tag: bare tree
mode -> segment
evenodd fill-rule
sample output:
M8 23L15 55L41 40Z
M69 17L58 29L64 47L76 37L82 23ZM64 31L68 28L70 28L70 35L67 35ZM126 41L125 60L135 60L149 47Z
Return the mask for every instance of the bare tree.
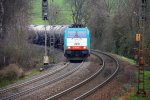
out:
M116 9L117 9L119 5L118 5L120 0L104 0L104 3L107 10L110 15L112 12L114 13Z
M59 19L61 12L60 11L60 7L52 3L51 5L50 3L49 10L49 16L48 20L50 24L55 24L59 23Z
M2 50L4 51L0 51L0 55L1 54L5 57L6 57L7 64L14 63L18 63L23 66L25 66L25 63L29 63L28 60L23 60L28 58L26 57L30 55L24 55L27 54L28 48L26 38L25 36L27 32L27 27L29 20L28 22L30 0L3 0L3 4L2 2L0 2L2 6L0 8L3 9L3 13L2 11L3 16L3 20L1 19L2 20L1 25L3 29L3 31L2 31L4 36L2 46ZM0 66L2 66L2 63L0 63ZM1 59L3 59L2 57Z
M2 37L2 25L4 12L3 4L3 0L0 0L0 37Z
M84 21L84 17L83 17L85 12L84 12L83 8L86 0L67 0L65 1L67 4L68 2L71 8L73 21L75 24L80 24Z
M84 20L86 24L90 29L91 33L92 45L92 47L109 51L114 51L114 52L125 56L132 57L133 57L133 49L135 46L135 33L138 32L139 28L139 23L141 4L141 0L65 0L70 4L73 15L73 19L74 23L80 23ZM146 31L143 35L144 39L144 47L146 47L146 52L145 54L148 62L149 58L150 59L149 53L147 53L150 49L150 33L149 35L150 28L149 30L150 24L150 12L150 1L148 0L147 0L146 17Z

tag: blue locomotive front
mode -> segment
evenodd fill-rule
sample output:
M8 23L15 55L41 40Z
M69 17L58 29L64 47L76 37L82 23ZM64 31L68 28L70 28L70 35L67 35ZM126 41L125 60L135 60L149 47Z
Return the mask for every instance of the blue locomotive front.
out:
M87 58L90 54L90 33L88 29L89 28L83 27L68 27L70 28L66 28L64 34L64 56L69 60L83 60Z

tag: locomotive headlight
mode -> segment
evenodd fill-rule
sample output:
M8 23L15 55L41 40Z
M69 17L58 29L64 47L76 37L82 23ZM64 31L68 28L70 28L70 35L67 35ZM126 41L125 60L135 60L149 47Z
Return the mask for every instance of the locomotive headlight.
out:
M71 47L69 46L66 48L71 49Z
M86 49L88 47L84 46L83 49Z

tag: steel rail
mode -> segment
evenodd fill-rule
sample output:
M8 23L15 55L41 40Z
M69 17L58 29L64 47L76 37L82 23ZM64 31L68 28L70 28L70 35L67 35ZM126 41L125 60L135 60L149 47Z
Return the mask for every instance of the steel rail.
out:
M44 100L55 100L65 94L81 86L85 84L89 81L93 79L95 77L104 69L105 63L103 59L99 56L92 52L91 53L96 56L100 59L101 59L102 62L102 66L98 71L88 78L77 84L61 92L46 99Z
M6 93L6 92L15 88L21 87L22 86L27 85L31 83L35 82L42 79L54 74L60 71L66 67L66 65L67 67L69 63L66 63L64 66L53 71L51 71L48 73L38 77L31 80L26 81L22 83L14 85L10 87L3 89L0 90L0 94Z
M29 93L41 88L46 86L57 81L62 79L70 75L76 71L82 66L84 62L81 63L81 64L72 70L58 77L53 79L54 80L46 81L46 82L36 86L30 89L25 90L15 94L13 94L9 96L2 98L0 99L3 100L10 100L11 98L11 100L21 96Z
M79 100L83 99L87 97L93 93L98 89L102 87L112 80L117 74L119 69L119 64L117 60L113 57L112 56L98 50L91 50L93 51L105 54L106 55L113 59L115 61L117 66L116 65L116 69L113 74L100 84L96 86L92 89L78 97L73 100Z

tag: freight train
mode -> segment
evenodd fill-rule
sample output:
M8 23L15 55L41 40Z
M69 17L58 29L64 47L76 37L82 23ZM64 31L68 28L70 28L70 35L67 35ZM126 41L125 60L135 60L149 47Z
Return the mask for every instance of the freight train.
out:
M68 27L70 25L52 25L54 26L46 25L47 26L43 25L30 25L29 28L30 35L29 36L29 41L32 43L40 45L45 45L45 32L47 36L47 46L54 45L55 48L61 48L62 50L64 42L63 41L63 37L64 29Z
M56 48L63 49L64 51L64 56L69 60L83 60L90 56L90 33L87 27L85 27L82 25L58 25L54 26L46 25L31 25L29 28L31 34L30 34L29 38L30 42L34 43L35 44L44 45L45 43L45 34L47 34L47 46L52 46L52 45Z

